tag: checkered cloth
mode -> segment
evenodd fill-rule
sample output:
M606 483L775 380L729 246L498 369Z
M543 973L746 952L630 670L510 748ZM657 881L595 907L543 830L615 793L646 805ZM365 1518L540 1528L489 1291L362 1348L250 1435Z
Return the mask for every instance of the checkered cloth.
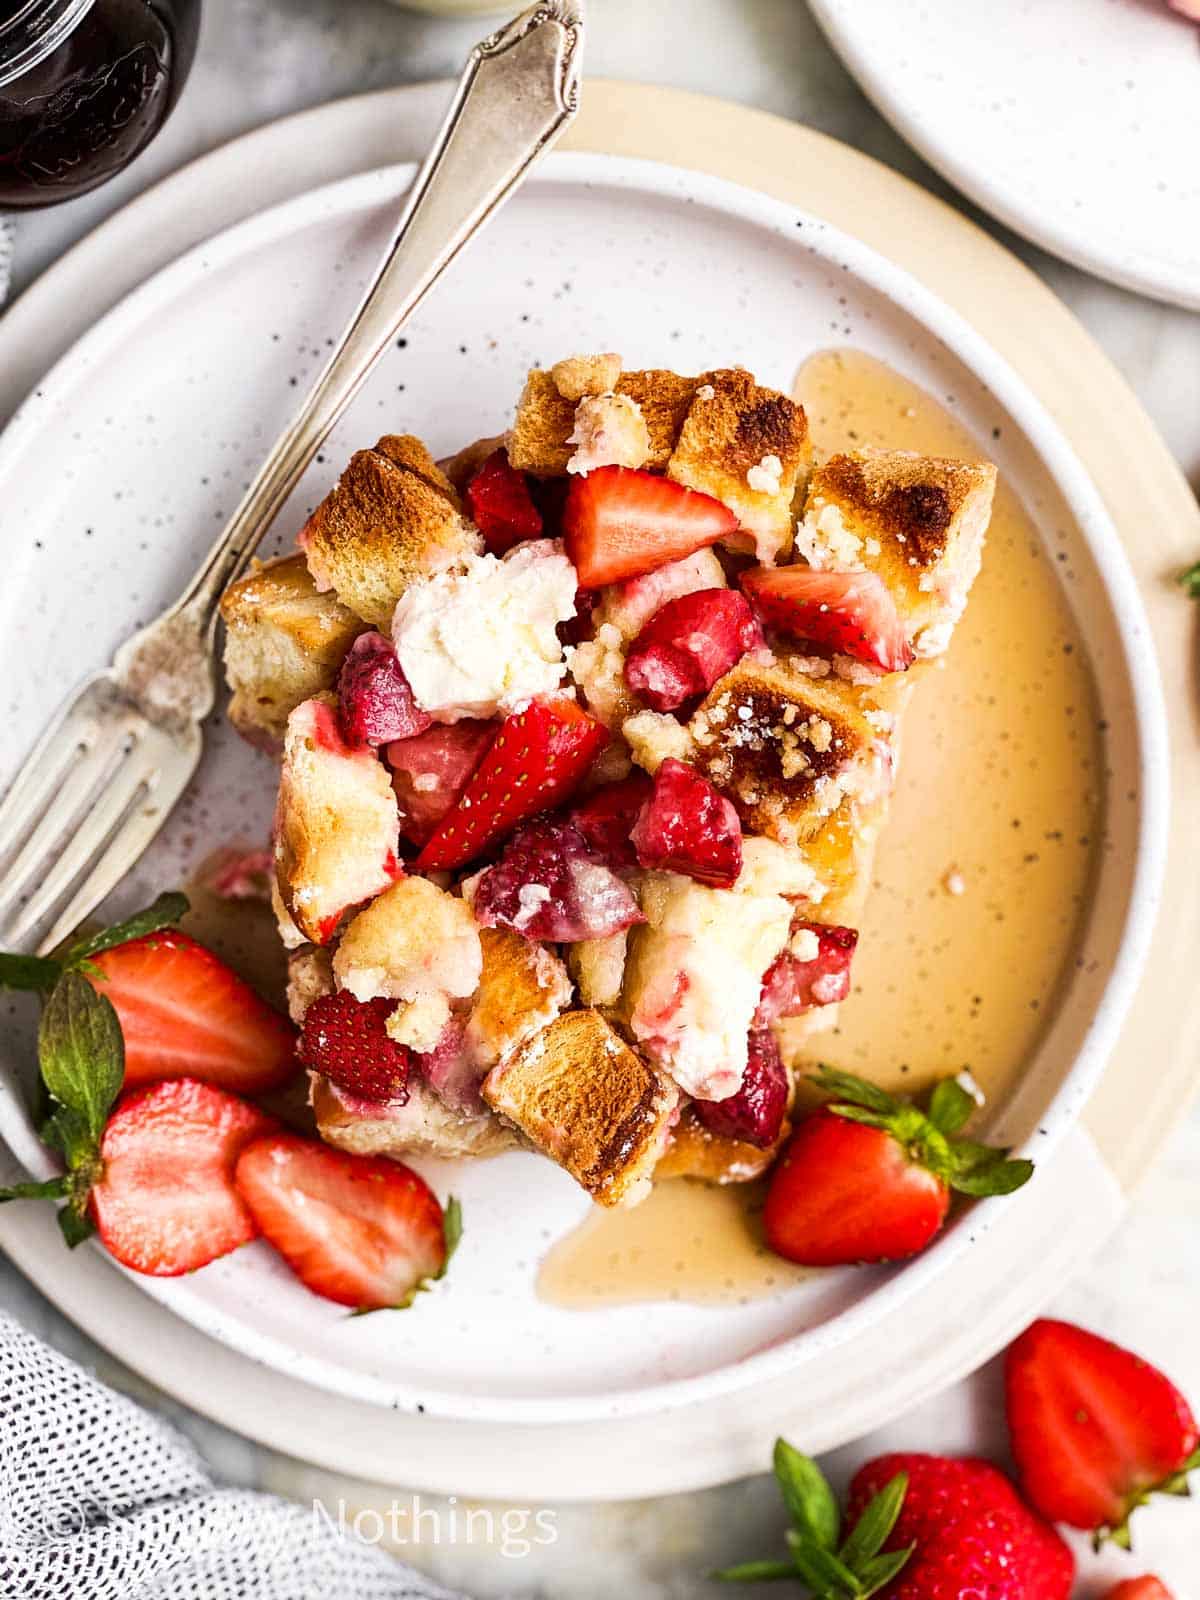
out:
M11 1317L0 1313L0 1600L303 1600L456 1600L452 1595L382 1553L343 1535L329 1519L273 1496L214 1486L190 1444L163 1420L148 1413L24 1331Z

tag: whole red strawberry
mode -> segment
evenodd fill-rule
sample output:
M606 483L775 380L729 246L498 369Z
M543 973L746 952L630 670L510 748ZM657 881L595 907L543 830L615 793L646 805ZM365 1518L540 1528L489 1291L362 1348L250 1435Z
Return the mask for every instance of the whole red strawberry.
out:
M410 1051L387 1034L386 1021L396 1007L396 1001L378 997L362 1003L348 992L342 991L317 998L305 1014L299 1050L301 1061L348 1092L369 1101L403 1104L409 1099L408 1080L412 1062Z
M1104 1594L1103 1600L1174 1600L1174 1596L1158 1578L1152 1575L1145 1575L1137 1578L1128 1579L1118 1583Z
M860 1515L884 1485L904 1473L909 1488L884 1551L912 1547L912 1554L900 1574L879 1593L881 1600L1054 1600L1068 1600L1074 1575L1074 1558L1054 1530L1023 1503L1008 1479L988 1462L920 1454L888 1454L866 1464L852 1480L847 1511L852 1519Z
M1008 1153L958 1136L976 1107L970 1095L952 1078L937 1085L925 1112L852 1075L824 1068L813 1080L834 1097L833 1103L806 1116L798 1125L773 1172L763 1217L767 1242L779 1255L805 1266L827 1266L900 1260L921 1251L943 1226L953 1190L972 1196L1008 1194L1032 1176L1032 1162L1008 1159Z
M1200 1466L1200 1433L1188 1402L1164 1374L1128 1350L1072 1324L1043 1318L1032 1325L1009 1349L1006 1359L1006 1405L1012 1448L1026 1495L1045 1517L1095 1532L1097 1546L1106 1539L1130 1548L1130 1515L1154 1493L1188 1494L1187 1474Z

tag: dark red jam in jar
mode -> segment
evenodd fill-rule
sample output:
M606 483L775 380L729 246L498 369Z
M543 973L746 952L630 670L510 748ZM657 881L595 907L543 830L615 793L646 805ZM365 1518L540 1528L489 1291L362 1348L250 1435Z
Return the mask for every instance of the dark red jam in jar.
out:
M201 0L18 0L7 5L0 0L0 210L41 208L79 196L107 181L128 165L155 136L178 98L193 58Z

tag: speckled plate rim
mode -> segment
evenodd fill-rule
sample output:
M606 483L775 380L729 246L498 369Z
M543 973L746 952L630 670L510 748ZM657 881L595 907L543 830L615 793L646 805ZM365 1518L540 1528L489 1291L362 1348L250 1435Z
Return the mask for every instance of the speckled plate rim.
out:
M1138 978L1157 907L1168 816L1165 715L1153 660L1138 652L1147 627L1116 533L1102 502L1066 439L1024 384L972 328L908 275L862 244L813 215L729 182L626 157L553 154L530 182L633 190L667 201L677 198L682 183L696 205L790 241L885 297L957 358L992 392L1034 447L1064 497L1103 582L1117 622L1136 726L1139 810L1134 861L1107 860L1106 874L1130 872L1123 933L1089 1028L1048 1102L1039 1107L1036 1130L1024 1150L1044 1165L1078 1115L1101 1072ZM850 1309L778 1343L694 1377L587 1395L499 1398L414 1386L311 1356L244 1317L215 1308L200 1279L167 1283L139 1278L145 1291L203 1330L262 1362L353 1398L454 1418L473 1417L516 1422L578 1420L656 1411L778 1376L800 1361L835 1350L864 1326L896 1316L901 1307L946 1278L967 1247L977 1246L995 1219L997 1203L986 1203L951 1228L917 1261L885 1278ZM411 170L366 174L314 191L246 220L196 247L109 312L43 380L47 395L82 371L103 369L105 350L144 323L159 305L178 304L188 285L271 242L287 239L317 218L328 227L379 203L380 191L401 190ZM16 416L0 442L0 480L43 425L43 406L36 399ZM14 1141L9 1123L14 1100L0 1100L0 1131Z
M822 1449L855 1437L983 1362L1101 1240L1120 1214L1120 1198L1139 1178L1187 1104L1200 1025L1170 977L1172 963L1200 952L1200 909L1189 885L1187 841L1177 827L1152 959L1117 1054L1069 1144L1093 1153L1062 1178L1075 1186L1048 1237L1068 1245L1062 1254L1042 1256L958 1335L953 1351L914 1334L903 1341L892 1370L847 1408L828 1405L829 1383L779 1382L705 1409L702 1427L687 1430L688 1410L665 1432L650 1421L626 1420L614 1434L593 1427L537 1430L532 1454L518 1429L419 1421L323 1395L262 1369L159 1311L97 1254L82 1263L50 1248L54 1224L31 1207L0 1212L0 1241L26 1273L91 1335L185 1403L280 1449L342 1471L370 1470L388 1481L494 1494L518 1492L615 1498L714 1483L760 1468L779 1425ZM1200 513L1178 468L1130 389L1069 310L1014 257L944 203L849 147L765 113L662 87L595 82L567 146L654 157L746 182L793 203L805 203L899 258L1001 348L1065 425L1122 528L1167 674L1169 705L1179 733L1171 754L1178 818L1200 779L1200 713L1193 690L1194 621L1167 580L1200 545ZM311 185L420 148L440 116L446 87L425 85L362 96L274 123L210 154L141 197L60 260L6 315L0 416L35 382L49 352L59 352L143 275L251 206L251 196L279 200ZM1148 1080L1136 1067L1143 1050L1156 1050L1158 1071Z
M913 105L903 96L904 75L891 70L895 63L872 52L868 33L858 33L848 22L845 0L808 0L809 7L830 45L878 111L935 170L1003 224L1061 258L1118 286L1191 310L1200 309L1200 274L1159 258L1146 249L1118 257L1098 248L1085 231L1071 228L1072 210L1066 202L1055 211L1036 209L1024 202L1020 186L1004 184L1000 163L994 170L958 157L952 144L937 139L934 127L922 122Z

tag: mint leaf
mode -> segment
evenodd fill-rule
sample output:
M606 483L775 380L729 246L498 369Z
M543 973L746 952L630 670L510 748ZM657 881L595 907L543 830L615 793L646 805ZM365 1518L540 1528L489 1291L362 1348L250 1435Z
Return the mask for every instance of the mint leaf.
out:
M1200 562L1196 562L1193 566L1181 573L1178 580L1188 597L1194 599L1200 599Z
M60 958L65 967L81 966L91 957L102 952L178 923L189 908L189 901L183 893L175 891L160 894L153 903L124 921L75 942L62 951Z
M868 1503L838 1553L843 1562L861 1575L861 1570L868 1559L876 1556L892 1531L899 1516L908 1488L908 1475L900 1471Z
M798 1575L796 1567L789 1561L761 1560L748 1562L715 1571L711 1575L716 1581L742 1582L773 1581L788 1579L795 1581Z
M821 1550L833 1551L836 1547L840 1530L840 1515L835 1497L821 1470L813 1460L795 1449L780 1437L774 1446L773 1467L786 1507L797 1531Z
M0 988L24 991L45 992L51 989L59 976L60 969L56 961L36 956L0 952Z
M75 972L65 972L48 999L41 1018L38 1040L41 1075L52 1097L72 1114L97 1146L113 1104L124 1076L124 1044L118 1017L109 999L98 995L86 978Z
M953 1136L963 1128L977 1109L975 1101L965 1088L952 1077L940 1080L931 1094L927 1116L944 1135Z

